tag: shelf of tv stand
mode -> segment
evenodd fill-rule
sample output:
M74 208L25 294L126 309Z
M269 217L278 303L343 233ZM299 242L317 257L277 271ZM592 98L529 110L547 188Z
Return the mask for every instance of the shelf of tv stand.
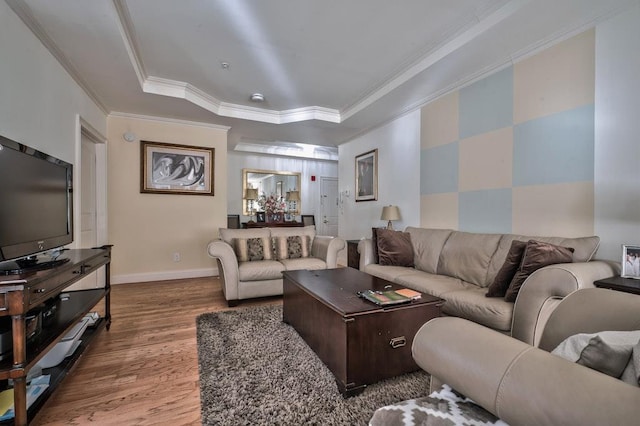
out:
M55 320L51 323L44 327L38 339L31 344L27 344L27 360L26 365L27 369L31 369L52 347L61 340L64 336L87 312L98 304L105 294L104 289L89 290L69 291L69 299L65 301L61 301L58 310ZM0 380L6 379L10 378L10 371L12 367L12 359L7 359L0 362Z
M12 315L13 355L7 360L0 361L0 379L14 379L14 401L16 417L0 424L26 425L36 414L63 379L73 367L93 338L104 328L109 328L111 320L110 311L110 272L111 246L104 246L99 248L72 250L64 253L71 260L59 267L27 274L0 277L0 316ZM99 303L104 298L105 314L95 326L87 329L81 338L82 342L78 349L58 366L48 369L43 369L43 374L51 374L49 387L26 411L26 389L25 380L29 371L82 317ZM25 317L28 311L47 300L58 297L63 291L69 295L67 300L59 300L55 318L42 327L40 335L27 345ZM98 289L71 291L65 292L65 289L104 265L105 287Z
M50 375L50 379L49 386L28 409L27 415L30 420L33 420L35 416L44 405L64 379L73 369L94 338L105 328L106 324L105 318L100 318L94 326L88 327L82 335L81 339L81 343L71 356L64 358L62 362L56 366L42 370L42 375ZM14 425L14 419L8 419L0 422L0 425Z

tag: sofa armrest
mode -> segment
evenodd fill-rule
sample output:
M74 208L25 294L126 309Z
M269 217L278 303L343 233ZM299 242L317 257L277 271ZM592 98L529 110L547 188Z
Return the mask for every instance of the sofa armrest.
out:
M311 251L313 257L321 259L326 262L328 268L336 268L337 266L338 252L345 248L346 244L343 238L328 236L318 236L316 235L313 240Z
M561 358L500 333L467 320L451 317L440 317L432 320L422 326L415 336L412 348L413 357L419 366L509 424L572 424L607 424L626 425L637 424L637 411L640 404L640 390L619 380Z
M537 347L548 318L566 296L580 289L594 287L594 281L618 274L618 267L614 262L600 261L550 265L540 269L531 274L524 283L519 292L514 306L511 332L512 336L524 342Z
M363 239L359 241L357 249L360 256L359 270L364 271L364 268L366 265L375 263L374 252L373 239Z
M209 243L207 250L209 256L217 260L219 275L222 282L223 292L226 300L238 300L239 295L238 290L239 275L237 258L232 246L222 240L214 240Z

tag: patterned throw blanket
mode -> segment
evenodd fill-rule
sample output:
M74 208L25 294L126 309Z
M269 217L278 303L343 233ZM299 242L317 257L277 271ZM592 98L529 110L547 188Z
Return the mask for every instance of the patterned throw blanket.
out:
M477 405L471 400L456 392L445 384L441 390L432 393L426 397L404 401L383 407L377 410L370 421L369 426L383 426L444 425L485 426L493 425L500 426L508 426L505 422L501 421L489 412Z

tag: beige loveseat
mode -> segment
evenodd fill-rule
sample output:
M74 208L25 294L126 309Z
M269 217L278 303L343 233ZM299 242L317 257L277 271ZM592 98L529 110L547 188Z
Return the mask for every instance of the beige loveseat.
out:
M386 266L374 263L375 256L373 240L369 239L361 240L357 248L360 254L360 270L410 288L445 299L442 310L445 315L464 318L512 336L528 344L537 345L549 316L558 306L566 296L579 289L593 287L595 280L619 274L619 266L613 262L591 261L599 244L599 238L594 236L581 238L535 237L507 234L470 233L452 230L409 227L404 231L409 233L413 250L414 267ZM526 241L531 239L573 248L573 263L564 263L547 266L532 273L524 282L514 303L506 301L502 298L486 297L487 288L493 281L504 262L513 240Z
M342 238L316 235L315 225L303 227L257 228L243 229L219 229L220 238L209 243L208 248L208 255L216 260L225 298L230 306L236 306L239 300L266 296L281 295L283 291L283 283L282 272L288 270L312 270L336 268L338 252L345 248L345 242ZM246 245L258 244L258 254ZM243 256L239 261L238 254Z
M599 333L605 331L623 331L640 330L640 296L604 289L593 288L579 290L567 296L565 300L551 315L538 348L460 318L437 318L425 324L417 333L413 342L412 353L418 365L431 374L431 391L436 390L442 382L463 394L510 425L637 425L640 414L640 388L601 372L598 363L610 364L609 350L597 344L591 348L602 348L600 361L591 350L588 362L575 363L551 353L563 340L581 333ZM638 355L634 347L630 362L634 362ZM640 375L640 371L633 367L636 380Z

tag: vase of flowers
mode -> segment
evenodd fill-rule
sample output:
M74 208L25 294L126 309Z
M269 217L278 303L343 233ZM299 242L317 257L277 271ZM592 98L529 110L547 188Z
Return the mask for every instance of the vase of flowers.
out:
M264 209L265 213L265 218L267 222L282 222L284 219L284 213L286 209L286 203L283 197L276 196L274 193L268 196L262 195L259 201L259 205Z

